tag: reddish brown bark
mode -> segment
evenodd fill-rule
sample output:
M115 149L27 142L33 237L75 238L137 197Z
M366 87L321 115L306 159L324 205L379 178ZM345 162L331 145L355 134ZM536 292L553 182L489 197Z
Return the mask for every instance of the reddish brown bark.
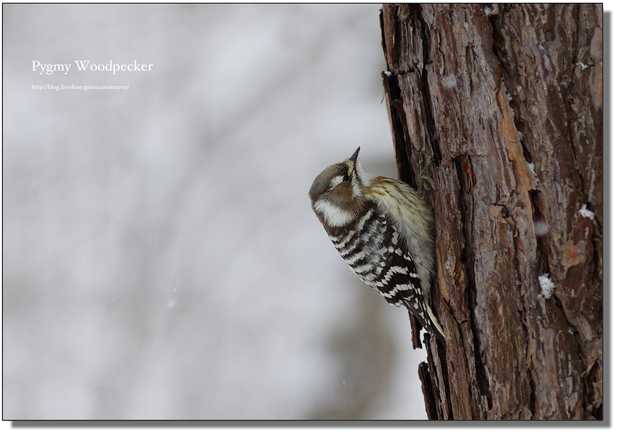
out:
M381 18L386 64L384 83L400 178L422 188L421 167L431 161L427 175L434 181L427 192L436 217L438 274L435 286L435 307L447 335L447 348L427 337L428 363L419 368L429 419L602 419L602 18L602 5L442 5L384 5ZM545 296L539 280L546 275L556 288Z

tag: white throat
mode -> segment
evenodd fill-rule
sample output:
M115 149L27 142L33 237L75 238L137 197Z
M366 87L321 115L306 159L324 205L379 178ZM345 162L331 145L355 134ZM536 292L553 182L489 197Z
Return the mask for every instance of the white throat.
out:
M329 226L336 227L341 227L346 225L350 223L354 220L354 216L350 213L331 203L325 200L321 199L321 200L316 201L313 207L316 212L321 214L324 218L326 222Z

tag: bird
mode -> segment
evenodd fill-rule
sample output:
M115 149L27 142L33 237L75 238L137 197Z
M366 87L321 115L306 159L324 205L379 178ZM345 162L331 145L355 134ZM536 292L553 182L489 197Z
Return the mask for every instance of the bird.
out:
M405 306L428 332L432 333L445 343L445 333L432 308L431 290L435 269L435 226L432 210L421 194L406 183L387 177L371 175L363 171L358 159L360 147L351 157L341 162L330 165L317 176L311 186L309 193L312 208L338 252L357 276L394 306Z

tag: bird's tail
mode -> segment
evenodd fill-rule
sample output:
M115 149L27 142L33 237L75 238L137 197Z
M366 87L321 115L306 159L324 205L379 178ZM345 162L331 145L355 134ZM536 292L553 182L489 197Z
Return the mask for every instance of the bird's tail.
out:
M427 314L428 318L426 318L418 314L418 311L413 309L413 307L410 307L408 302L405 303L410 312L414 314L415 316L420 322L424 328L428 330L428 332L434 335L439 338L441 342L445 345L446 343L446 337L442 327L431 309L425 301L424 304L425 314Z

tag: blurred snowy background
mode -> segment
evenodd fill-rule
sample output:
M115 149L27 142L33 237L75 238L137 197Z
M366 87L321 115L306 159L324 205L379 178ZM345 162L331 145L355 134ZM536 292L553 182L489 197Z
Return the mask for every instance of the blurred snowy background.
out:
M424 353L411 350L406 310L394 308L356 279L336 252L310 208L307 192L315 176L327 165L345 159L359 146L366 171L395 177L395 162L380 75L385 66L380 40L379 5L4 5L3 17L3 418L10 419L426 419L416 368ZM32 72L32 60L44 63L107 62L153 64L152 72L77 72L74 64L68 75ZM33 85L130 85L126 91L32 90Z

